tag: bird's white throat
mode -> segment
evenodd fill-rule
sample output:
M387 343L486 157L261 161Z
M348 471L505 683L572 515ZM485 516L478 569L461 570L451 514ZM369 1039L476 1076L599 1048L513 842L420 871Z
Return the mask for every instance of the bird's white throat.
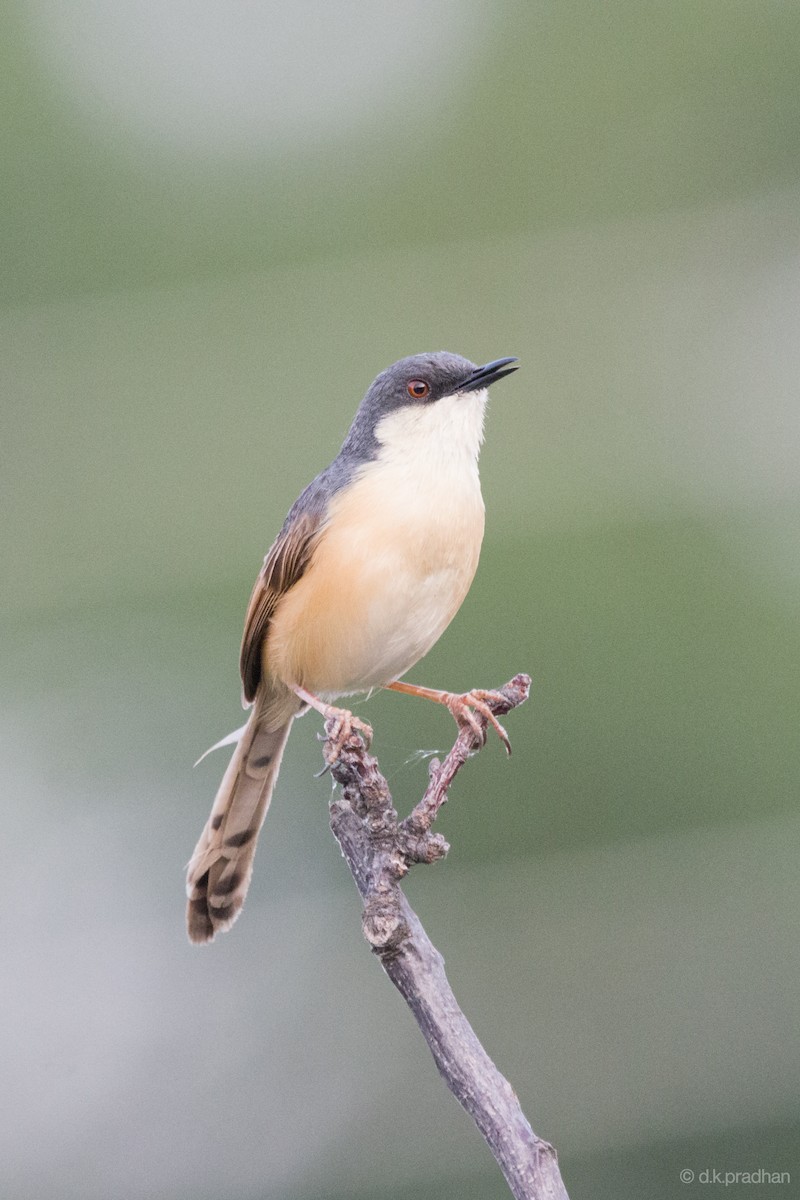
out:
M488 394L486 389L442 398L432 403L406 406L382 418L376 428L376 436L381 445L377 460L383 464L412 467L414 474L435 471L450 475L463 472L477 475L477 462L483 438L484 417Z

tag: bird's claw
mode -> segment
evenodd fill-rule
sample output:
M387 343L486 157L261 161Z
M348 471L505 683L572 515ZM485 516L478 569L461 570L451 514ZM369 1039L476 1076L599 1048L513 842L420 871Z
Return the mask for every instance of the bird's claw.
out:
M326 765L320 775L324 775L335 763L338 759L346 742L352 737L354 732L360 733L367 750L371 747L373 731L370 725L355 716L348 710L330 706L325 713L326 736L325 737Z
M451 695L445 703L459 726L468 726L484 745L486 740L486 731L476 719L473 710L480 713L495 730L500 738L509 756L511 755L511 744L508 734L489 706L488 701L505 699L499 692L475 689L467 693Z

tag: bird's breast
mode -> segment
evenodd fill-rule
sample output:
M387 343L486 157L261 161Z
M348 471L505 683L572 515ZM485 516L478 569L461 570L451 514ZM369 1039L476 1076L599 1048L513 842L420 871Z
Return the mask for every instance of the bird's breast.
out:
M359 469L357 478L332 499L324 530L307 571L279 602L264 645L265 669L290 684L300 685L320 696L332 697L382 686L402 675L436 643L465 598L477 567L484 526L484 512L476 463L426 462L409 458L370 463Z

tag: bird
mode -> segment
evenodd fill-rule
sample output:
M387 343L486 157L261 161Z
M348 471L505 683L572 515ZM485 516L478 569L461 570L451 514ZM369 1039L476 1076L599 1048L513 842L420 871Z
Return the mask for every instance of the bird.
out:
M459 723L480 729L474 711L492 723L510 753L507 735L487 704L494 693L476 690L462 694L410 684L401 678L434 646L459 609L475 576L484 532L484 509L478 466L489 387L516 370L517 357L502 357L480 366L461 356L441 350L402 358L379 374L364 395L338 456L300 493L262 565L247 608L240 654L243 705L252 707L246 725L215 745L236 745L208 819L187 868L187 930L191 943L206 943L231 926L241 911L250 882L257 837L269 805L293 719L312 708L325 716L335 756L354 730L369 744L372 728L334 701L383 687L445 704Z

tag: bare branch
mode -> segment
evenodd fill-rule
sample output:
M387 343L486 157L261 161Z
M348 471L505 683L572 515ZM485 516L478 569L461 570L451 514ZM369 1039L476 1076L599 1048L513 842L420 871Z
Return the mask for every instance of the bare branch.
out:
M388 975L408 1003L448 1087L477 1124L503 1172L513 1195L519 1200L569 1200L559 1172L556 1151L532 1131L513 1089L486 1053L456 1001L444 971L444 964L398 884L413 863L437 861L448 852L447 842L431 829L457 772L486 741L487 717L475 712L476 726L464 725L444 762L432 761L427 792L406 819L399 822L387 783L359 736L352 735L336 754L330 739L325 743L326 758L342 791L330 802L331 825L363 901L362 923L364 934ZM481 694L497 717L527 700L531 681L527 675L518 675L497 692ZM333 722L326 723L328 738L334 731Z

